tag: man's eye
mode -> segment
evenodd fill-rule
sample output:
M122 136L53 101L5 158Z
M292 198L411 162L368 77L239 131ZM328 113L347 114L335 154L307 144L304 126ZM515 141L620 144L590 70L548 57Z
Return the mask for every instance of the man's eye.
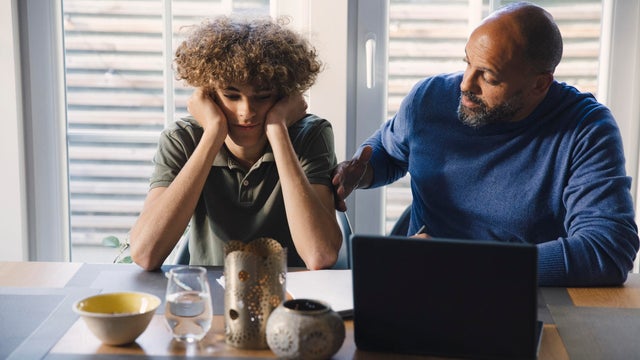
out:
M224 94L224 97L231 100L235 100L239 99L239 95L233 94Z
M499 81L490 77L486 76L483 77L484 81L491 85L498 85L499 83Z

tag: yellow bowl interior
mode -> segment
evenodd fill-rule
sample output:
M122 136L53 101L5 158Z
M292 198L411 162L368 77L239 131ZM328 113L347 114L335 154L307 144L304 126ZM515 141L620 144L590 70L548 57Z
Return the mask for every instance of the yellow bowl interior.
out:
M153 295L149 294L133 292L121 292L119 293L107 293L89 297L78 302L76 306L77 310L83 312L105 314L134 314L143 313L154 310L159 306L161 302L159 298Z

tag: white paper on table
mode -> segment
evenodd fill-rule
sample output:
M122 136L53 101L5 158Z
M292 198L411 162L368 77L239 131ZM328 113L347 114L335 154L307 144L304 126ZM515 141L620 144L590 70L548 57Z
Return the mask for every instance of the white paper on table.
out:
M353 308L352 273L350 269L345 270L322 270L308 271L288 272L286 280L287 292L295 299L311 299L324 301L330 305L333 310L340 314L343 318L352 316Z

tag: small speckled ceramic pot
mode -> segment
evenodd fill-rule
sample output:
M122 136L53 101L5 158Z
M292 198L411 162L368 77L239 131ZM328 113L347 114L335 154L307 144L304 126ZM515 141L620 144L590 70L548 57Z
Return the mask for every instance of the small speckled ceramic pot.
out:
M345 337L345 326L342 319L328 304L317 300L303 299L287 300L279 305L271 314L267 322L266 333L268 347L280 358L287 359L328 359L340 349Z

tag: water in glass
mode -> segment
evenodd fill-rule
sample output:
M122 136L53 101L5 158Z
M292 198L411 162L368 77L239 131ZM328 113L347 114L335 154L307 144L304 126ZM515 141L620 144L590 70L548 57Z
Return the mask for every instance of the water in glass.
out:
M175 339L182 341L192 342L201 340L209 330L211 326L212 316L212 304L208 281L206 275L206 268L190 266L174 268L170 270L166 296L165 313L165 319L171 330Z

